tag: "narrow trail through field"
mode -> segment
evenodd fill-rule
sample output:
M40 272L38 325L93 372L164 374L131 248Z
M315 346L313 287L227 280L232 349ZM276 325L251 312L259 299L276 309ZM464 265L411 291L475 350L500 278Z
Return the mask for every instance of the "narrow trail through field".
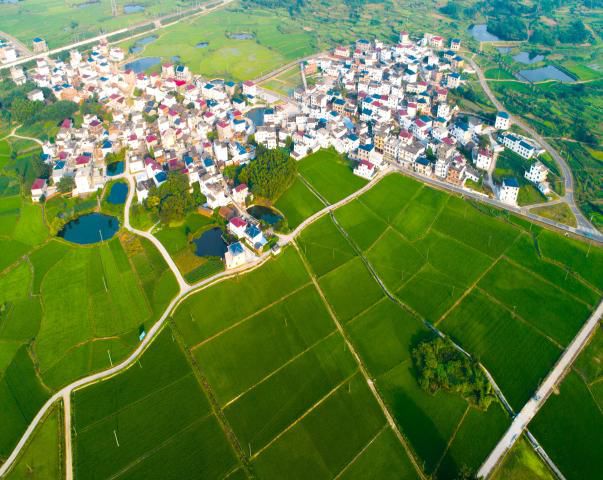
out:
M360 372L364 378L388 423L406 452L418 475L421 479L426 480L426 476L418 464L414 454L400 430L398 426L370 376L366 367L363 362L354 345L349 338L327 299L318 282L315 275L296 242L292 242L295 247L323 302L337 329L344 340L347 347L357 363Z

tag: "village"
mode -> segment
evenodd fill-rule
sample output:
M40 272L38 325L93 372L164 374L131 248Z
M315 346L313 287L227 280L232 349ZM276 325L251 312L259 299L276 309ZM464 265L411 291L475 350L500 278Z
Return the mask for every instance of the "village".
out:
M57 136L43 145L43 161L52 166L52 178L35 180L30 194L34 201L53 196L63 176L74 179L72 195L87 195L102 188L107 181L127 175L134 177L136 202L144 203L150 189L166 181L170 172L186 174L191 188L196 183L207 200L204 208L211 210L228 207L228 232L241 240L229 246L226 256L226 268L238 267L260 253L267 242L258 222L241 207L251 195L248 185L229 182L222 173L227 166L248 164L254 160L257 144L269 149L289 147L291 156L298 161L321 149L332 148L354 162L353 173L370 181L381 169L392 167L468 189L483 183L500 202L516 207L519 188L518 178L506 177L497 185L492 178L498 154L507 149L528 160L534 160L523 175L545 195L549 195L548 168L536 158L545 151L532 140L510 130L510 115L500 111L491 123L473 115L463 115L448 93L464 84L463 75L472 71L459 54L460 39L446 41L441 36L426 34L416 42L404 31L395 45L360 39L352 46L343 46L300 63L303 77L311 76L315 81L295 90L291 98L282 99L251 81L239 83L217 79L209 80L191 73L186 65L165 63L158 72L148 73L122 69L125 51L102 42L86 53L72 49L65 61L41 58L29 72L18 66L10 68L11 80L22 86L28 79L39 87L28 93L29 100L45 102L43 87L51 90L57 99L79 103L93 97L112 117L111 123L95 115L85 115L78 127L69 117L62 122ZM109 175L106 157L123 154L125 172Z

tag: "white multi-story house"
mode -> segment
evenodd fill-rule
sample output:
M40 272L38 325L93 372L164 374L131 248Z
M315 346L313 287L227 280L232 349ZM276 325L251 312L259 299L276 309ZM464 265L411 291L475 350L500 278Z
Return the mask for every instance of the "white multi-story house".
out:
M495 123L495 129L502 130L507 130L510 126L510 117L508 113L503 111L499 111L496 116Z
M516 205L519 191L519 185L517 181L514 177L508 177L503 179L502 183L498 190L498 196L500 201L507 204L512 205Z
M493 156L492 152L488 150L484 149L479 149L475 158L475 166L480 169L484 170L488 170L492 164Z
M353 172L356 175L369 180L374 176L375 172L375 167L372 163L367 160L361 160L356 167Z
M529 159L533 157L537 154L537 150L534 146L529 144L524 138L514 134L506 133L498 136L498 140L507 148L516 153L525 159Z
M531 165L530 169L526 171L524 175L527 180L533 183L538 184L544 182L546 182L549 170L545 167L543 163L538 160Z

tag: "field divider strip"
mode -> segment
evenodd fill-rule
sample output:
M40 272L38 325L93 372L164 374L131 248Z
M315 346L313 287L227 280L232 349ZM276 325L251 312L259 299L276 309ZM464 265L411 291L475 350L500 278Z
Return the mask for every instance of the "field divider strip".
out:
M463 423L465 418L469 411L471 407L468 402L466 409L459 421L455 429L452 433L442 454L435 467L433 471L437 472L448 451L453 443L455 438Z
M302 255L296 242L292 242L299 254L306 268L332 319L357 363L360 371L363 376L387 421L401 444L418 474L421 479L427 480L422 470L419 466L413 452L400 431L394 419L376 387L353 344L349 339L344 329L333 310L311 270L304 256Z
M189 348L191 352L192 352L207 343L248 321L277 305L311 285L310 280L308 282L290 292L282 297L275 300L269 304L256 311L252 314L247 316L207 338Z
M256 387L260 385L278 373L286 367L325 341L336 333L336 329L333 329L325 336L321 338L292 357L284 363L254 384L235 396L223 405L221 408L225 410L232 404L248 393Z
M351 461L347 463L333 479L334 480L338 480L348 468L365 452L384 431L386 431L389 426L386 422L380 430L370 439L368 443L361 448L351 460Z
M475 290L478 290L494 303L495 303L512 315L512 317L517 319L532 329L538 334L546 339L562 351L564 351L566 347L562 345L556 340L551 337L543 331L528 321L521 315L517 313L508 306L485 289L477 285Z
M305 412L289 425L276 435L273 439L250 456L250 459L254 459L259 456L282 436L304 419L304 418L321 405L338 390L343 386L350 382L352 378L358 374L358 368L351 373L351 374L336 385L315 403L308 408Z
M561 290L565 293L571 297L576 301L586 306L591 310L597 306L590 305L580 298L575 296L573 293L568 291L564 288L552 282L545 277L529 269L513 259L505 255L504 254L504 259L510 263L518 268L530 274L535 276L544 283L554 287ZM584 285L588 288L591 288L587 285ZM573 274L574 278L576 278Z
M165 446L173 442L176 438L176 437L189 430L195 427L199 424L212 416L213 412L209 411L206 415L195 419L190 423L174 433L129 463L117 472L108 477L110 480L117 479L143 461L151 456Z
M186 346L183 338L173 319L169 322L175 339L192 368L193 374L199 383L209 403L211 409L215 415L221 429L238 458L241 465L248 477L254 477L251 465L247 456L241 445L239 440L220 406L216 396L211 385L203 373L197 361L190 350Z
M77 433L82 433L87 431L92 427L105 420L122 412L128 408L144 401L150 397L154 395L170 388L192 375L194 376L193 372L191 371L162 386L162 387L147 394L139 398L132 402L126 404L120 408L114 411L110 414L103 417L88 424L84 427L80 429Z

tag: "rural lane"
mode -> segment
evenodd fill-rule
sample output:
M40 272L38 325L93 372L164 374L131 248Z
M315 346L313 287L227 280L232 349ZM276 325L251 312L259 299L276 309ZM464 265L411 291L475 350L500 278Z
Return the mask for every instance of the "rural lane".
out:
M476 63L472 57L468 55L466 58L476 72L479 82L485 93L498 110L507 112L512 123L514 123L524 130L549 153L561 168L564 180L565 193L564 198L575 216L580 229L592 232L598 232L583 214L577 206L575 201L573 188L574 180L572 172L565 159L539 134L529 125L519 117L508 112L492 91L480 66Z
M603 315L603 301L601 301L597 308L592 314L566 349L553 368L537 390L535 394L524 406L514 419L510 427L479 469L477 478L487 478L505 454L513 445L530 422L545 403L548 397L560 382L599 325L599 321Z
M51 407L59 400L63 400L65 421L65 436L66 448L71 445L71 419L70 398L73 391L117 374L133 365L139 358L159 332L174 309L187 297L214 284L257 268L264 264L271 256L271 252L266 252L249 263L230 270L221 272L213 276L190 285L185 282L177 267L160 241L150 233L134 229L129 222L129 209L134 195L133 178L131 174L127 173L113 178L127 178L130 187L125 207L124 222L124 227L134 233L150 240L157 247L179 282L180 291L169 304L159 319L149 330L136 349L122 362L106 370L95 373L82 378L64 387L51 396L34 417L10 455L0 467L0 478L6 475ZM285 245L293 240L305 228L334 209L354 199L372 187L382 177L383 172L362 188L339 202L324 208L305 221L289 235L282 235L280 244ZM72 478L73 471L71 448L70 453L65 456L66 479Z

